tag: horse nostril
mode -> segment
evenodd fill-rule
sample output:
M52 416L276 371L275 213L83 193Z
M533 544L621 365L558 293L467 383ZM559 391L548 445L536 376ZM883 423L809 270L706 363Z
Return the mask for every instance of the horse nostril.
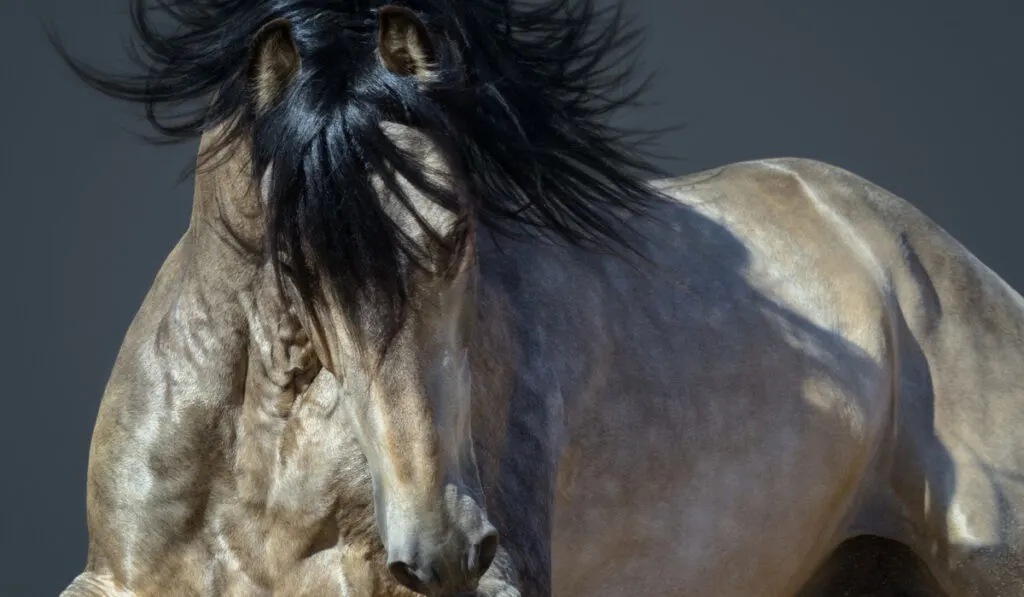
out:
M481 540L478 544L476 550L476 568L475 572L481 577L486 573L495 558L499 543L498 539L498 535L496 531L489 531Z
M406 562L398 561L388 562L388 569L397 582L410 590L423 595L427 595L427 586Z

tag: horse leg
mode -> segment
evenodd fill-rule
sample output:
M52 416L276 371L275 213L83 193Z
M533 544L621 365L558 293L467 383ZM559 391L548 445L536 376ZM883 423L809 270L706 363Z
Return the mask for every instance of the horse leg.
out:
M1024 595L1024 477L1019 471L1024 458L1024 437L1019 434L1021 414L1017 395L989 393L984 401L974 397L985 393L962 390L937 366L930 375L926 367L919 365L906 370L910 382L903 387L900 406L900 425L891 480L893 491L913 528L911 545L952 597L1002 597L1008 595ZM1015 387L1012 380L991 379L992 386ZM954 401L950 396L970 396ZM995 361L999 355L993 355L986 361ZM970 372L960 375L970 381Z
M930 411L930 402L909 394L904 397L901 429L893 478L893 488L914 529L912 549L923 559L951 597L999 597L1024 594L1024 482L1017 470L1024 459L1024 444L1018 436L1016 424L1003 425L997 420L980 432L963 422L983 411L984 407L952 416L935 407L944 416L941 420ZM1016 416L1011 396L1005 399L1008 419ZM942 423L933 427L930 422L937 419ZM958 422L961 428L949 428Z
M109 575L88 571L78 575L58 597L134 597L134 593L120 589Z
M988 459L974 452L967 457L954 448L951 455L954 465L947 477L949 492L937 510L943 515L932 518L930 530L935 547L929 563L936 575L943 579L953 597L1000 597L1024 594L1024 523L1021 519L1024 508L1024 479L1014 479L1012 474L996 470Z
M1010 289L974 288L967 292L947 281L983 280L990 275L984 271L971 271L963 264L951 272L932 266L943 275L922 276L920 296L937 293L930 283L943 280L943 310L960 316L942 317L925 309L930 304L905 290L907 304L918 305L919 313L900 323L901 361L896 441L889 478L889 493L898 502L894 510L907 518L908 530L901 537L928 566L950 597L999 597L1024 594L1024 451L1024 411L1021 407L1019 373L1024 367L1024 345L1019 345L1020 309ZM948 270L951 262L941 261ZM975 302L984 296L986 303Z

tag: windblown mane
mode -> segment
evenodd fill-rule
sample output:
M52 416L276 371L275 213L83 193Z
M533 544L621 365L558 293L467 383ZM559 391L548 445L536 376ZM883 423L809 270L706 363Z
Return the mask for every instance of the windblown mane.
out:
M599 10L592 0L393 0L417 12L439 44L441 64L436 82L425 87L385 70L375 58L378 8L390 2L379 0L150 0L131 0L131 14L138 41L129 49L140 73L113 76L79 63L51 36L55 49L83 81L107 95L143 105L161 143L188 140L220 125L229 125L218 149L242 139L252 146L254 173L273 167L268 246L278 271L286 270L305 301L323 286L335 289L353 330L392 336L404 318L410 291L406 274L410 265L422 265L419 251L381 207L370 181L375 172L393 185L396 172L434 199L500 234L549 233L573 245L595 249L629 248L621 229L625 215L641 213L657 194L644 181L662 173L637 148L636 140L652 132L622 130L606 121L614 110L633 101L647 84L627 85L640 38L618 10ZM289 20L302 59L301 72L276 108L258 115L247 73L254 33L276 17ZM473 203L465 206L427 182L418 164L402 153L380 129L382 120L414 126L441 144ZM454 254L465 249L461 238L435 239ZM158 24L169 20L176 29L166 34Z

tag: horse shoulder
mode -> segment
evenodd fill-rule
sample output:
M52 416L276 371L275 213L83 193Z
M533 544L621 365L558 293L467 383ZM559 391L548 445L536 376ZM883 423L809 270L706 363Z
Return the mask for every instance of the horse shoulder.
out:
M227 402L240 393L245 370L244 337L216 312L223 307L195 289L194 263L189 254L190 235L186 233L164 262L122 342L100 404L92 438L87 485L87 508L91 539L89 572L107 574L119 584L141 592L146 584L159 591L161 580L172 580L183 587L205 585L199 563L206 559L205 550L195 542L180 540L194 534L209 502L210 478L218 456L229 451L232 433L222 415Z

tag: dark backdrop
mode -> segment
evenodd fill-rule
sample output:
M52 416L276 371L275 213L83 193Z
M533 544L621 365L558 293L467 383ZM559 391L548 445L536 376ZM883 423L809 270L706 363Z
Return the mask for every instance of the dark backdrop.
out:
M919 206L1016 287L1023 288L1020 170L1024 155L1024 4L1019 0L860 0L856 3L807 0L627 0L649 29L646 64L661 71L648 98L653 105L622 115L623 121L657 126L685 120L689 127L667 138L661 150L687 159L671 167L680 174L736 160L775 156L804 156L829 161L876 181ZM126 30L125 0L0 0L0 195L4 324L0 445L0 596L53 596L83 567L86 550L84 488L89 440L98 402L124 332L162 260L187 225L192 182L175 185L176 174L193 159L195 143L166 150L144 146L122 129L137 124L137 115L81 87L58 63L38 27L38 15L54 15L71 48L110 66L122 63L119 35Z

